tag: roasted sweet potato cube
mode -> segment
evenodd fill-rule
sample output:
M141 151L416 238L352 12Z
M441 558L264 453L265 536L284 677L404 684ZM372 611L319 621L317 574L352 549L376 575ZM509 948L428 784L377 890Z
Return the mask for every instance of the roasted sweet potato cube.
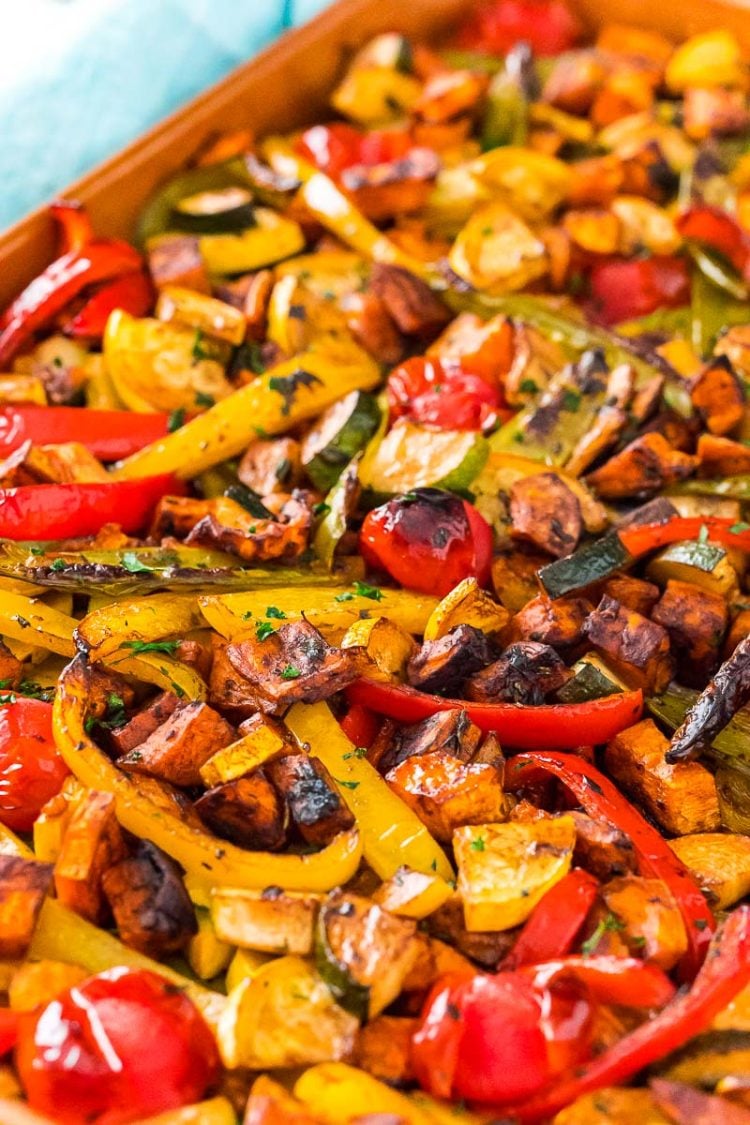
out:
M238 722L252 717L258 710L255 700L255 696L246 680L238 674L227 655L228 642L214 633L211 639L213 658L211 672L208 683L208 701L228 714L232 720Z
M298 483L301 475L301 455L299 442L289 436L270 439L259 439L252 442L248 447L240 463L237 474L241 482L260 496L266 496L275 492L287 492Z
M703 420L710 433L720 435L727 435L742 421L745 407L744 389L727 356L721 355L713 358L694 379L691 386L691 401Z
M112 865L102 874L102 886L116 923L121 940L127 945L151 957L161 957L182 951L198 928L194 909L187 892L178 865L155 845L143 839L134 854Z
M354 826L354 817L340 795L331 776L320 760L301 753L288 755L268 764L266 772L275 787L284 797L289 807L291 819L305 841L309 843L324 845L328 843L339 833Z
M643 689L647 694L655 694L665 689L672 677L674 663L671 655L669 635L663 627L628 609L613 599L605 595L596 609L586 620L584 631L590 642L630 687Z
M582 532L583 524L580 503L574 492L554 473L542 473L521 478L512 485L510 493L510 511L513 533L516 537L529 541L542 550L557 557L569 555L574 551Z
M424 282L402 267L391 265L377 264L372 269L370 286L373 293L382 300L388 312L401 332L408 336L428 339L438 333L452 317L447 308Z
M534 705L541 704L547 695L563 686L573 674L556 651L549 646L530 641L521 641L509 646L498 660L469 678L465 687L467 697L473 701L486 703L502 701Z
M38 916L52 881L52 866L12 855L0 854L0 958L16 959L24 956L32 939Z
M168 720L177 708L179 701L174 693L164 691L148 703L121 727L111 730L109 740L118 754L122 755L137 747L162 724Z
M211 290L209 281L200 251L198 238L190 235L166 234L148 241L148 259L149 269L156 288L160 289L169 285L181 285L196 291L209 294Z
M660 433L647 433L632 442L586 478L588 484L604 499L613 500L647 496L690 475L698 465L697 458L674 449Z
M234 740L234 730L218 713L204 702L180 703L167 721L162 724L143 742L118 760L117 765L126 771L144 774L162 779L178 786L192 786L201 784L200 769L211 756Z
M227 655L231 664L247 684L249 692L255 697L258 709L270 714L278 714L295 702L313 702L328 698L351 683L359 673L357 657L352 650L341 650L329 646L319 632L307 622L303 620L289 623L263 639L253 637L228 646Z
M580 644L584 636L584 624L594 606L584 598L564 597L553 600L542 594L538 594L519 611L512 620L510 641L529 641L564 649Z
M285 802L261 771L257 771L252 776L239 778L210 789L196 801L195 808L203 821L216 835L251 850L277 850L285 845L288 825L288 810Z
M460 964L454 965L450 963L451 958L460 956L471 959L486 969L494 969L510 950L515 936L506 931L492 930L477 932L467 927L462 896L456 892L436 911L427 918L424 923L431 936L431 943L437 940L442 950L440 960L450 962L442 966L444 971L462 971ZM410 987L419 987L416 983ZM432 950L436 955L439 950Z
M687 937L683 920L676 902L667 885L660 879L645 878L631 874L610 881L602 889L602 896L607 907L624 928L618 932L634 954L654 962L667 971L675 966L687 950Z
M102 879L105 872L126 855L126 847L123 835L115 814L115 797L109 793L89 791L77 803L72 813L63 838L61 850L54 867L54 880L57 896L63 904L90 921L100 925L106 918L107 911L102 889Z
M516 613L538 594L537 571L549 561L543 554L530 554L520 549L508 554L501 554L492 561L492 583L497 597L503 606L511 612Z
M750 837L734 833L716 833L709 832L686 835L669 843L672 848L688 869L717 910L725 910L750 893Z
M437 713L419 722L401 728L394 733L386 750L379 756L378 767L384 773L412 757L435 751L444 751L465 762L470 761L480 744L483 732L470 720L465 711L456 709Z
M593 50L565 54L557 59L544 85L543 100L569 113L580 114L587 113L607 76L607 70L602 60Z
M700 434L697 445L697 455L699 459L698 475L704 478L724 477L750 473L750 447L740 442L712 434Z
M670 578L662 596L652 613L652 620L668 630L673 651L676 655L679 681L702 689L720 662L720 649L727 628L728 614L726 601L720 596L691 583Z
M640 722L617 735L606 747L605 764L610 775L665 830L675 835L715 831L720 825L718 796L714 779L711 773L697 761L668 764L664 759L670 743L651 719Z
M602 593L620 603L620 605L637 613L644 617L648 617L660 596L660 591L657 585L640 578L628 575L616 575L606 581L602 589Z
M580 811L574 809L570 814L576 823L576 841L573 862L587 870L602 880L606 880L635 871L637 865L635 852L632 841L625 833L607 821L595 819Z
M491 663L497 651L484 633L470 625L459 625L437 640L424 642L419 651L409 662L407 670L408 682L422 691L450 695L458 694L464 681L475 672Z
M404 342L383 301L374 294L364 292L343 295L340 299L340 307L345 314L348 327L355 338L370 355L379 362L390 366L398 363L404 356Z
M403 992L424 992L441 976L449 972L471 975L475 972L475 967L470 960L453 945L420 931L417 935L419 946L418 958L404 981ZM469 934L463 928L463 937L488 951L492 941L497 946L501 941L503 951L510 945L507 935ZM463 927L463 912L459 897L453 893L449 901L451 918L455 918L459 927ZM494 966L502 955L496 948L493 956L485 961L489 967Z
M411 1038L418 1026L418 1021L414 1018L380 1015L362 1027L358 1035L354 1050L353 1063L379 1080L394 1086L404 1086L414 1081L411 1063Z
M504 819L505 807L501 776L493 766L461 762L446 751L433 751L427 754L410 757L388 773L386 779L391 787L403 801L413 809L434 836L442 842L450 842L454 829L461 825L486 823Z
M404 215L421 210L429 197L433 182L440 168L440 163L437 154L425 148L414 147L409 155L396 160L375 165L367 164L356 164L344 169L341 175L342 186L350 193L356 206L369 218L377 222L393 219L396 215Z

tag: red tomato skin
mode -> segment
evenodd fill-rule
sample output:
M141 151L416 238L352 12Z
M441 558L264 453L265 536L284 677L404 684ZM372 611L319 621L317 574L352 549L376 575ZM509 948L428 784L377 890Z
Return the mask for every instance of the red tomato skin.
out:
M218 1074L219 1062L215 1039L192 1002L179 989L150 971L116 968L98 975L69 990L37 1012L23 1015L15 1061L30 1107L69 1125L94 1121L102 1125L120 1125L199 1101Z
M52 705L38 700L19 698L14 702L0 706L0 822L16 832L29 832L43 805L58 793L69 771L55 746L52 730Z
M580 36L579 24L563 0L490 0L477 10L473 18L468 21L459 36L459 45L491 54L506 54L518 41L527 41L537 55L556 55L571 48Z
M361 134L351 126L341 123L334 123L330 125L316 125L306 130L298 140L295 147L299 154L312 162L322 171L336 179L346 167L359 162Z
M610 325L647 315L659 308L679 307L689 301L689 269L685 259L669 257L654 257L640 260L624 260L612 259L593 264L590 277L593 316L603 324Z
M391 417L408 417L421 424L435 426L442 429L478 431L493 423L501 406L501 399L497 388L476 373L464 370L459 361L414 357L399 365L388 378L387 393Z
M403 587L443 597L466 577L475 577L481 585L489 582L492 551L492 533L490 527L473 507L465 501L436 489L416 489L415 500L406 502L398 497L367 514L360 533L360 549L368 565L375 569L385 570ZM425 493L437 498L439 502L423 500Z

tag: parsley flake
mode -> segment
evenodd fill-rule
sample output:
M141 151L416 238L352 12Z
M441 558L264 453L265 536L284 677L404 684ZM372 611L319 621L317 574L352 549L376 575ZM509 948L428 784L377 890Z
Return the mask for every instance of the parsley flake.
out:
M354 581L354 589L357 596L377 601L381 601L385 596L383 592L378 588L358 580Z
M174 655L181 642L177 640L167 640L146 642L138 640L123 642L119 648L127 648L132 650L134 654L153 653L159 653L167 655Z
M122 559L122 565L124 569L133 574L140 573L152 573L154 568L148 566L140 560L135 552L129 551L123 554Z

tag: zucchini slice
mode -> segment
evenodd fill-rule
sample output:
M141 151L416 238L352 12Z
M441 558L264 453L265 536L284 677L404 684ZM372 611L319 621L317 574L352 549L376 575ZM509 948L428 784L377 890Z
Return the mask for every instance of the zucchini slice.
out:
M577 550L573 554L542 567L538 573L539 581L547 595L552 599L556 599L584 588L592 583L608 577L631 564L633 560L615 531L611 531L595 541L585 545Z
M418 487L436 487L459 493L467 492L481 471L489 453L488 441L477 432L434 430L418 426L402 418L396 423L361 469L360 476L363 486L375 495L376 502Z
M304 249L305 237L298 223L267 208L256 208L254 216L256 225L238 233L208 234L201 236L199 240L200 251L207 270L213 275L230 275L250 272L289 257Z
M198 234L208 234L242 230L255 225L255 220L252 194L250 190L239 185L229 185L222 188L210 189L193 193L180 199L173 208L173 225L179 229Z
M556 698L560 703L581 703L623 692L625 688L623 684L595 653L589 653L573 666L574 678L557 691Z
M365 392L354 391L326 410L302 441L301 452L302 464L314 485L321 491L327 492L336 484L346 466L354 456L362 450L374 435L380 423L381 412L376 397Z
M709 542L702 543L696 540L687 540L671 544L654 557L647 567L646 576L662 586L672 579L690 582L722 597L732 596L738 592L738 575L725 548Z
M248 178L242 160L235 159L226 163L192 168L178 174L167 181L149 201L139 217L137 231L137 242L143 249L149 240L170 230L176 206L187 197L203 192L217 192L228 187L247 188Z

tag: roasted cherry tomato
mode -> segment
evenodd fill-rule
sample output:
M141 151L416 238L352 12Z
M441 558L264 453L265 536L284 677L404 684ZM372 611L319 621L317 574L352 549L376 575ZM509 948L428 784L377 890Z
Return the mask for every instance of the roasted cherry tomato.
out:
M15 831L25 832L30 830L43 805L59 791L69 771L55 746L52 730L52 705L39 700L19 698L0 707L0 821Z
M536 54L550 56L570 49L580 36L580 26L564 0L487 0L464 25L459 36L460 46L490 54L505 55L519 40L528 42Z
M387 388L388 402L393 417L408 416L418 423L454 430L480 430L492 424L497 418L501 402L498 389L476 374L464 370L454 361L416 357L406 361L395 368L388 380Z
M593 316L603 324L610 325L646 315L659 308L679 306L688 303L690 290L688 265L684 259L664 256L644 259L625 260L613 259L595 263L591 270L590 282Z
M296 143L296 149L299 154L312 162L322 171L334 178L338 178L345 169L357 165L372 166L392 162L404 158L415 145L410 133L400 130L373 130L363 135L345 123L334 123L329 125L316 125L305 131Z
M62 1123L102 1122L109 1124L134 1121L199 1101L219 1071L218 1053L213 1035L189 997L158 975L148 971L116 968L92 977L53 1000L43 1008L22 1017L15 1062L30 1106Z
M492 533L490 527L472 505L448 492L433 488L418 488L371 511L364 520L360 535L361 553L371 567L386 571L403 586L442 597L464 578L474 577L483 585L489 581L492 552Z
M700 205L689 209L677 219L676 224L680 233L685 239L699 243L706 249L718 253L725 258L746 281L750 279L750 237L733 216L719 208L706 205Z

